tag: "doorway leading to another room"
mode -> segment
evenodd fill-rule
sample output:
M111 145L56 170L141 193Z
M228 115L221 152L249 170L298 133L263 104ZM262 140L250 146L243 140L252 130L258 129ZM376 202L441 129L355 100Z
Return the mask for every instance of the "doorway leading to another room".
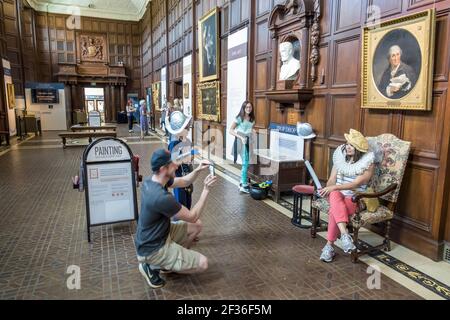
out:
M92 111L98 111L100 114L102 123L106 122L105 121L105 112L104 93L104 89L102 88L98 88L86 87L85 89L84 87L85 106L85 110L87 114Z

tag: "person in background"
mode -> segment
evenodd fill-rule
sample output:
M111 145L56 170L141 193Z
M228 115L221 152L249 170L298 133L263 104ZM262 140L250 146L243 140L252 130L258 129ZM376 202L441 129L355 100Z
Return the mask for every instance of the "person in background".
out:
M174 112L174 108L172 104L169 102L167 102L167 106L166 115L164 120L165 126L166 135L168 138L169 144L171 141L175 141L178 140L176 136L174 138L170 132L168 131L167 124L168 123L170 123L170 117L173 112Z
M130 99L129 99L126 106L126 110L128 119L128 128L130 133L133 132L133 128L134 114L136 110L135 109L133 105L133 101Z
M182 177L190 174L193 170L192 166L190 163L191 159L190 152L193 144L187 141L188 128L192 118L185 115L179 111L175 111L171 113L170 121L166 121L166 127L171 135L174 139L169 143L168 148L169 151L172 155L172 157L177 158L185 154L190 154L179 160L183 162L182 163L175 172L175 177ZM193 185L189 185L188 187L182 188L177 188L173 189L174 196L179 203L189 209L191 208L192 200Z
M140 123L141 131L140 135L141 139L144 139L144 136L148 135L148 125L147 112L146 101L143 99L139 101L140 107Z
M180 111L184 113L183 99L181 98L179 98Z
M178 111L183 112L182 106L179 99L177 98L174 99L174 103L173 107L174 111Z
M167 101L164 96L161 108L161 112L160 125L161 130L165 130L165 122L167 110Z
M357 204L352 201L352 197L355 191L360 192L365 192L368 184L374 172L374 153L369 151L369 147L367 139L359 132L350 128L350 133L344 135L347 143L338 147L333 154L333 167L326 187L318 190L320 197L328 197L330 206L327 236L327 243L323 249L319 260L326 262L332 262L335 255L335 251L333 245L340 233L343 251L349 253L356 249L351 236L348 231L347 226L349 222L349 217L355 213Z
M250 140L253 128L255 121L254 109L253 104L249 101L245 101L242 105L239 113L235 119L230 129L230 134L236 137L233 148L234 161L236 164L237 156L240 153L242 161L241 176L241 181L239 191L243 193L250 193L250 189L248 183L248 177L247 173L249 165L250 155Z
M179 165L176 160L173 160L169 151L162 149L158 149L152 154L151 162L152 176L144 181L141 188L141 209L135 239L135 243L140 272L144 277L151 288L159 288L165 286L165 280L160 277L160 271L181 273L185 274L202 272L208 269L208 259L202 253L189 249L202 229L202 224L199 218L204 208L210 190L217 181L217 177L208 175L204 181L204 187L198 201L191 210L179 204L167 188L183 188L192 184L200 172L208 168L210 164L208 161L202 161L198 167L187 176L176 178L175 173ZM182 221L172 222L170 218L175 218Z

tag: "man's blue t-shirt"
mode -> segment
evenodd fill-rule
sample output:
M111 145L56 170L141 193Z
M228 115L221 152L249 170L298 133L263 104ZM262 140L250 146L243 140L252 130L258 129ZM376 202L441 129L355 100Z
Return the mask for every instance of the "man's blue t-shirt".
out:
M160 184L149 178L144 181L141 187L141 208L135 240L136 249L139 256L145 257L154 253L162 247L163 247L169 235L171 218L180 211L182 207L168 190ZM173 180L166 186L170 187L173 182Z

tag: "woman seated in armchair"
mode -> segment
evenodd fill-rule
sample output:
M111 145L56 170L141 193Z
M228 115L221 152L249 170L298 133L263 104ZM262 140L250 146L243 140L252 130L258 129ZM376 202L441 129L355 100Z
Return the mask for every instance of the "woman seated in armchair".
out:
M351 236L348 231L347 227L350 218L355 212L357 208L357 204L351 201L355 191L360 192L365 192L368 184L374 172L374 156L373 152L369 152L369 145L367 139L358 131L350 129L350 133L344 135L347 143L338 147L334 153L333 158L333 167L326 187L317 191L321 197L328 197L330 206L329 215L327 239L327 243L323 249L319 260L326 262L331 262L336 254L333 245L340 233L343 250L347 254L356 249Z

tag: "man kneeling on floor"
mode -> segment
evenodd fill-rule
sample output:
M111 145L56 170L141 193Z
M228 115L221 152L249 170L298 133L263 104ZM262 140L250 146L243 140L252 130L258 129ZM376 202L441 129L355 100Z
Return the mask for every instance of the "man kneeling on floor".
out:
M165 281L160 276L159 272L195 273L205 271L208 267L208 261L205 256L189 248L202 229L202 225L199 219L211 187L215 184L217 177L208 175L204 181L203 191L196 205L190 210L179 204L167 188L182 188L191 185L197 177L200 171L208 168L210 163L204 160L193 172L186 176L175 178L175 173L179 164L171 159L171 155L167 150L159 149L152 154L151 164L153 176L145 180L141 188L141 210L135 240L136 247L139 264L139 270L152 288L159 288L165 285ZM172 217L177 218L178 222L171 222Z

